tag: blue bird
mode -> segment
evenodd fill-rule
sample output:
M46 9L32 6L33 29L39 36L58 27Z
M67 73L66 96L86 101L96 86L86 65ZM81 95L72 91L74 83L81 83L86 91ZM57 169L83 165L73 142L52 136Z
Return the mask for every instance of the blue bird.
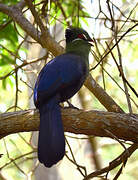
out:
M34 102L35 106L39 109L40 115L40 122L38 144L38 157L39 161L45 165L46 167L50 167L55 164L62 159L65 153L65 145L64 130L62 122L61 115L60 103L66 101L74 95L80 89L84 82L88 74L89 70L89 63L88 58L92 40L86 31L80 28L75 28L71 27L71 28L66 29L65 35L66 39L66 49L65 53L56 57L45 65L41 71L36 82L34 90Z

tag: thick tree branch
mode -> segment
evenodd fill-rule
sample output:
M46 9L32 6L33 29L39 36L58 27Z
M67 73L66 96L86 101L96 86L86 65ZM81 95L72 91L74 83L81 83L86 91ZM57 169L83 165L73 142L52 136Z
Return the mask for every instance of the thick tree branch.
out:
M89 75L85 82L85 86L91 91L100 102L109 112L117 112L122 113L124 112L120 107L106 92L107 91L103 91L105 90L97 83L96 82L91 75Z
M17 23L18 23L23 30L35 40L40 43L40 32L37 31L37 29L35 29L35 27L24 17L20 8L18 7L20 6L15 5L17 6L8 6L4 4L0 3L0 11L6 14L10 17Z
M13 6L8 6L4 4L0 3L0 11L6 14L14 20L23 30L35 40L42 45L43 48L47 48L52 54L56 56L64 52L64 51L63 47L59 46L57 42L53 39L47 29L44 34L43 34L34 27L24 16L19 5L21 4L22 5L21 3Z
M39 16L36 10L35 9L34 4L33 6L32 0L25 0L26 3L31 11L32 14L38 26L39 26L42 33L42 34L46 34L44 33L48 30L44 27L44 25Z
M109 131L117 137L117 138L130 141L137 143L138 143L138 115L133 115L133 117L128 114L124 114L100 111L89 111L70 109L62 109L62 118L64 126L64 131L69 132L77 134L83 134L96 136L105 137L110 137L109 132L108 134L105 130ZM10 134L15 133L29 131L34 131L38 130L39 124L39 114L37 110L25 110L27 111L22 111L12 112L0 114L0 136L1 138Z

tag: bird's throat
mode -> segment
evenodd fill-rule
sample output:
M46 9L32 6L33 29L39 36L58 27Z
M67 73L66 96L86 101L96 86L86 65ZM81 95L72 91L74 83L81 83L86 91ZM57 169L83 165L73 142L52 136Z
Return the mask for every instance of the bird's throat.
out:
M88 60L89 53L90 49L90 47L88 44L87 46L84 44L74 45L76 44L70 44L70 43L66 45L66 53L70 53L78 55L84 58L84 59Z

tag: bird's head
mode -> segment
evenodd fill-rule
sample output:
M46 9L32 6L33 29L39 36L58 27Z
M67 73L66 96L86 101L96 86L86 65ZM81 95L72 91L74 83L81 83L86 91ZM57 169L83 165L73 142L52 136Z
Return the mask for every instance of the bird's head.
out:
M66 39L66 43L72 43L76 41L81 41L81 42L86 44L86 43L92 46L93 46L92 43L93 41L89 35L84 29L80 28L70 27L71 28L67 28L65 34Z
M83 29L82 28L70 27L71 28L67 28L65 32L66 44L66 52L70 52L75 53L82 55L84 54L85 56L90 53L89 52L92 45L93 47L93 41L87 32Z

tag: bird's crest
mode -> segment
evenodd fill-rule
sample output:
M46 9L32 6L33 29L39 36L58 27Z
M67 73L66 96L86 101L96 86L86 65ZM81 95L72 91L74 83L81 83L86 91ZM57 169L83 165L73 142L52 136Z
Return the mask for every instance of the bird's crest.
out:
M72 42L77 39L80 39L81 40L93 42L93 41L90 37L88 33L83 29L82 28L70 27L71 28L67 28L65 34L67 44L68 42Z

